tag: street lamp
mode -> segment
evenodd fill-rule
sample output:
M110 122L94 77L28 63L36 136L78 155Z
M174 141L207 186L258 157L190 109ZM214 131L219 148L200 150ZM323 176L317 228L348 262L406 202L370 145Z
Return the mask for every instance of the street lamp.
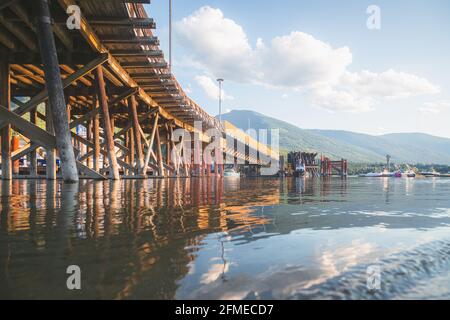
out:
M171 74L172 72L172 0L169 0L169 70Z
M222 84L224 81L224 79L219 78L217 81L219 85L219 121L221 125L222 123Z

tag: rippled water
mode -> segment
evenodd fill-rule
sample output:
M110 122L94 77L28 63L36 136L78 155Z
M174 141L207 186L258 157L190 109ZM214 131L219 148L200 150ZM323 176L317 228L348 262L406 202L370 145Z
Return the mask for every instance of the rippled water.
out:
M79 185L68 185L57 182L27 181L0 182L1 199L0 232L0 298L119 299L369 299L450 298L450 179L366 179L358 178L318 180L288 179L205 179L153 180L110 182L81 181ZM66 267L77 264L82 269L82 291L69 291L66 287ZM367 287L368 267L380 267L380 289Z

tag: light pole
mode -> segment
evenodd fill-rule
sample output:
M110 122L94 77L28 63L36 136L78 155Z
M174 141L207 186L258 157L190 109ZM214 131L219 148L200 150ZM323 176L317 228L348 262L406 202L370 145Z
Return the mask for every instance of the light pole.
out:
M169 70L171 74L172 72L172 0L169 0Z
M218 78L217 81L219 85L219 123L222 124L222 84L224 81L224 79Z

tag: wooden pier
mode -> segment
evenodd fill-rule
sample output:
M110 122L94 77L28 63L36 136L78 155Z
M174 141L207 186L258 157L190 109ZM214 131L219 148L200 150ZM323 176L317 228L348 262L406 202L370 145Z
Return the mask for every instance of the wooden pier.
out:
M236 162L259 164L263 155L278 161L278 154L266 146L254 141L241 153L236 146L238 141L248 144L249 138L244 134L235 135L231 144L224 129L230 124L220 123L187 96L170 70L152 30L156 27L154 20L147 15L143 5L150 0L34 0L0 0L0 114L2 179L7 180L20 177L53 179L62 178L68 182L77 182L80 178L107 179L161 177L222 174L224 159L232 158ZM210 157L201 157L215 138L207 133L209 129L217 129L221 134ZM183 141L173 141L173 132L182 128L191 135L191 140ZM68 22L76 12L75 7L80 9L79 28L69 28ZM38 168L38 157L45 157L45 176ZM183 149L186 143L191 145L193 156ZM17 168L18 160L23 163L26 158L26 168ZM26 175L19 175L25 169Z

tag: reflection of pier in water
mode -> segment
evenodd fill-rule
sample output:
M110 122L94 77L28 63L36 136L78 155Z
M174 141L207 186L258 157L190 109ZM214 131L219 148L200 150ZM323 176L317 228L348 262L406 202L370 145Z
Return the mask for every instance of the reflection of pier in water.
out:
M190 249L200 246L205 235L217 232L238 232L252 225L262 225L269 222L266 218L253 216L244 195L240 198L233 197L229 207L223 193L225 188L228 193L239 194L239 185L234 185L215 178L209 179L197 179L132 180L119 182L109 181L102 182L84 181L74 185L48 182L17 180L1 183L0 259L1 271L0 282L6 284L0 291L0 297L26 297L30 298L75 297L60 286L46 292L40 289L57 284L65 284L65 269L72 264L80 265L83 271L83 298L124 298L136 296L164 298L173 298L177 280L188 272L188 264L195 256L196 249ZM255 198L253 205L263 204L272 205L280 197L276 194L265 200ZM24 251L33 257L33 261L24 260L20 253Z
M134 180L96 182L87 180L74 185L55 182L17 180L0 183L0 284L0 298L147 298L174 298L180 281L190 272L190 266L211 239L217 237L220 242L217 255L224 259L224 268L233 262L224 250L224 243L226 248L296 231L375 227L382 224L387 228L435 228L450 223L448 215L437 216L428 202L417 202L411 207L407 194L424 194L438 190L439 186L431 181L429 186L411 180L403 184L400 180L302 179L234 179L197 178L189 179ZM83 269L83 289L81 293L67 291L64 286L67 265L78 264ZM405 208L409 208L409 217L405 219Z

